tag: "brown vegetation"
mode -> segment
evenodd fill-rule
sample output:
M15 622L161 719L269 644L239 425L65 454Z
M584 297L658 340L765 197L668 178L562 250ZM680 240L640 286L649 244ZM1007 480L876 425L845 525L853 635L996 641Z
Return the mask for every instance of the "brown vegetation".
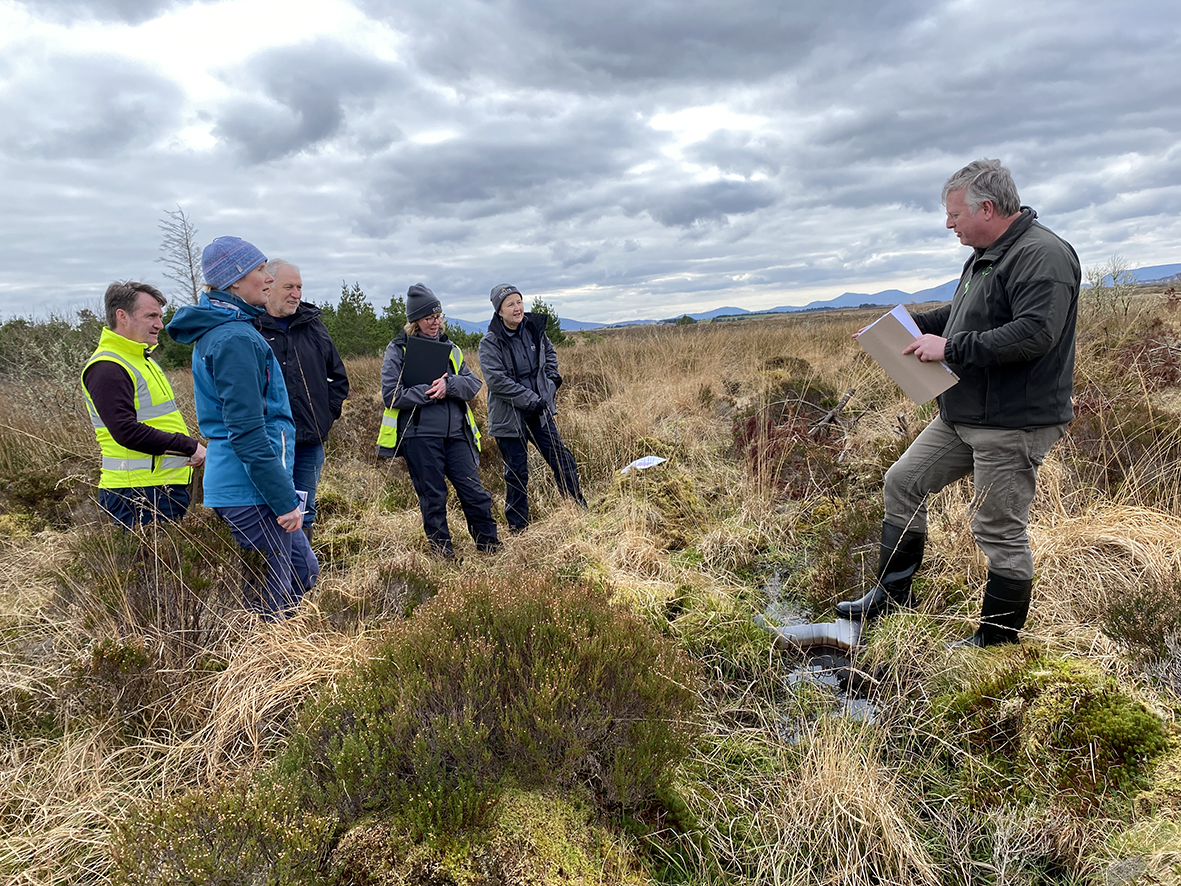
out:
M789 678L795 666L749 618L784 601L826 617L833 601L860 587L875 558L881 474L933 412L908 402L849 338L873 314L849 311L584 333L558 352L564 377L559 422L578 462L591 508L585 513L564 502L539 462L530 487L537 523L489 558L457 532L458 564L430 557L404 465L373 458L379 407L379 360L352 361L353 395L328 447L316 541L325 572L296 617L281 625L261 625L240 607L238 558L230 539L200 507L179 527L128 538L100 524L91 497L99 453L77 396L75 372L0 373L0 881L15 884L102 883L159 865L189 865L193 883L210 857L185 841L190 821L255 870L219 870L220 881L323 882L540 883L1084 883L1133 872L1120 882L1148 882L1181 848L1181 782L1174 721L1181 682L1181 381L1177 319L1168 296L1141 289L1129 300L1088 304L1079 343L1078 420L1044 465L1031 525L1038 576L1025 646L978 655L947 651L943 643L970 630L986 568L968 532L969 487L950 487L932 505L930 556L919 583L921 610L882 620L856 663L874 715L857 719L823 687ZM348 812L309 799L337 782L300 787L277 765L309 736L322 738L318 773L353 728L339 702L383 659L428 672L420 651L382 652L395 637L424 637L457 612L482 613L481 587L522 613L527 599L584 592L628 609L628 632L675 648L690 664L677 683L693 700L690 713L664 699L697 737L622 793L606 758L646 771L616 731L592 754L567 735L548 735L554 777L533 781L506 761L530 758L521 744L478 767L495 803L449 818L373 804ZM402 790L461 789L469 775L454 760L484 753L491 720L453 716L465 695L443 681L421 696L443 731L403 769ZM482 474L495 498L504 495L495 444L486 438ZM416 709L404 698L380 702L412 736ZM430 660L478 683L486 672L444 656ZM649 453L669 460L646 472L617 473L624 464ZM335 733L316 733L306 717L331 708ZM595 645L571 628L570 661ZM185 372L172 379L193 425ZM566 673L559 697L570 708L579 688ZM135 822L152 824L154 837L136 842ZM518 684L537 710L541 686ZM475 729L467 752L454 729Z

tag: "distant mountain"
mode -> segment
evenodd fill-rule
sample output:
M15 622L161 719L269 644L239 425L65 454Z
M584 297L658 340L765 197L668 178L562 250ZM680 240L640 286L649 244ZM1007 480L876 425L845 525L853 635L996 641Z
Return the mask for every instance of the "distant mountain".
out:
M811 302L801 306L787 305L754 312L739 307L727 306L688 314L695 320L711 320L720 317L733 317L751 314L782 313L854 307L865 305L885 306L899 304L919 304L927 302L942 302L952 300L960 279L955 278L937 286L909 293L894 288L871 294L848 292L828 300ZM569 331L674 322L680 315L662 320L643 319L611 324L561 319L562 329ZM1130 272L1138 282L1144 283L1164 280L1181 274L1181 264L1167 264L1134 269ZM467 332L486 332L487 321L476 323L456 318L447 319Z
M447 323L455 326L467 333L486 333L489 321L471 321L456 317L448 316ZM604 328L607 324L588 321L582 321L565 318L559 318L560 325L563 331L577 331Z
M1138 282L1143 283L1159 281L1181 274L1181 264L1169 264L1163 265L1146 267L1133 270L1132 273Z

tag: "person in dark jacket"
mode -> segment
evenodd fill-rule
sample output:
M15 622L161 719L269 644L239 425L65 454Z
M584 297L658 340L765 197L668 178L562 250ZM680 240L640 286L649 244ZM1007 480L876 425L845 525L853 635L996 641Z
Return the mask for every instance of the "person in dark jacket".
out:
M461 350L452 344L448 370L430 383L404 386L402 380L407 342L410 335L446 342L441 304L430 289L420 283L410 286L406 299L407 325L387 347L382 368L382 398L386 406L377 446L378 456L404 456L420 506L425 534L433 550L447 558L455 557L446 515L447 491L445 479L449 479L459 498L471 534L479 551L489 553L501 548L489 494L482 485L478 474L480 435L468 403L483 385L464 362Z
M862 598L837 604L838 615L854 619L871 618L894 606L912 603L912 579L923 558L927 523L926 497L962 477L972 475L975 489L971 524L975 541L989 560L979 630L963 644L980 646L1014 642L1028 618L1034 565L1026 526L1040 464L1071 421L1076 318L1081 276L1079 260L1071 245L1040 224L1033 209L1022 206L1009 171L996 160L978 160L962 168L943 187L946 224L973 253L967 260L951 305L914 316L922 335L905 350L925 362L947 361L961 380L939 397L939 413L885 475L885 509L877 582Z
M235 237L218 237L203 250L202 265L207 287L198 304L180 308L166 328L175 341L193 344L192 365L194 396L200 431L208 440L203 486L204 503L224 519L242 548L263 552L268 570L260 600L251 602L265 619L278 619L291 613L319 575L319 565L302 531L302 507L292 476L296 430L284 379L275 354L252 323L264 314L268 289L273 280L265 268L266 258L254 245Z
M586 508L574 458L560 435L555 422L557 389L562 383L553 346L546 334L546 318L544 314L525 312L521 292L511 284L499 284L491 290L490 299L495 312L479 345L480 364L488 387L489 433L495 437L503 458L506 489L505 513L511 532L522 532L529 523L527 442L532 442L549 466L561 492Z
M311 543L316 515L316 492L324 460L324 443L335 420L339 418L350 388L345 367L323 322L320 309L302 301L302 280L298 266L280 258L267 261L267 271L274 279L267 296L266 312L255 323L275 353L282 370L296 427L293 478L297 489L307 493L302 530Z

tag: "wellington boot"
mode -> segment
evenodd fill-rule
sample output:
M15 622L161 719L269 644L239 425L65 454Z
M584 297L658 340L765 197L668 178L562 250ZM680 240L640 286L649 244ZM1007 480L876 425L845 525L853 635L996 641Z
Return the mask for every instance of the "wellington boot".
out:
M313 544L314 524L312 525L304 525L301 530L306 537L310 547Z
M914 575L922 561L926 537L925 533L910 531L883 521L879 555L879 565L877 581L869 591L858 599L840 602L835 607L840 618L856 620L870 619L878 616L893 608L913 605L912 584Z
M956 647L985 647L1019 642L1019 631L1024 625L1027 618L1031 597L1032 580L1010 578L989 572L982 605L980 626L973 636L952 645Z

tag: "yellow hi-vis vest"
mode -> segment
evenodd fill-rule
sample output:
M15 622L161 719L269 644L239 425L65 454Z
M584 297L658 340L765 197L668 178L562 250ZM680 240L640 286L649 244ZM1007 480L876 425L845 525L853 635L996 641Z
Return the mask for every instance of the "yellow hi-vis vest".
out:
M97 348L83 368L82 375L92 365L100 361L119 363L129 374L134 384L134 399L137 421L162 431L188 435L187 425L177 407L171 387L161 368L146 356L146 345L125 338L104 327ZM84 382L82 386L85 400L102 454L102 468L99 488L112 489L164 485L187 485L191 480L192 468L186 465L189 457L182 455L154 456L126 448L116 442L98 414Z
M377 441L377 455L384 457L393 457L397 455L399 409L387 407L384 411ZM465 405L467 424L472 436L472 441L477 451L481 451L481 434L470 407ZM459 374L463 364L462 350L453 344L449 359L455 375Z

